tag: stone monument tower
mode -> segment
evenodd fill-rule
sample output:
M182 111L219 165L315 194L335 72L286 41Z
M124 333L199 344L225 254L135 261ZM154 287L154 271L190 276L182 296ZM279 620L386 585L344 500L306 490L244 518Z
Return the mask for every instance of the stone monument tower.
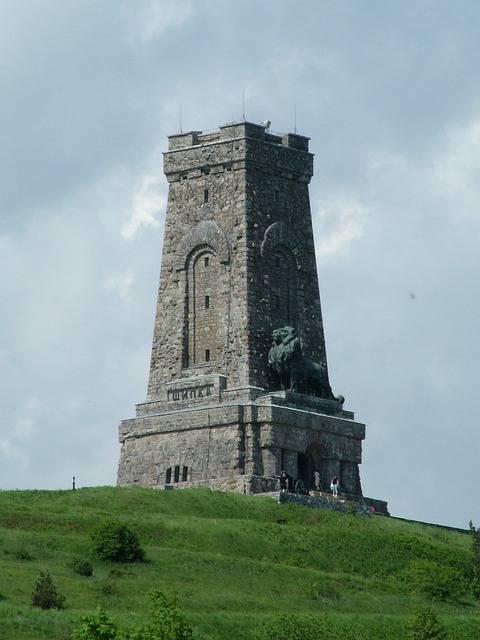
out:
M164 170L169 186L161 269L147 397L136 409L136 417L121 422L119 436L122 444L117 484L156 487L175 485L183 487L199 486L254 493L276 490L281 471L311 487L317 470L326 489L335 474L345 495L357 500L362 497L359 470L365 427L343 408L343 398L332 395L328 376L308 187L313 171L313 157L308 148L309 138L296 134L276 135L263 125L242 121L221 126L217 131L180 133L169 137L169 149L164 155Z

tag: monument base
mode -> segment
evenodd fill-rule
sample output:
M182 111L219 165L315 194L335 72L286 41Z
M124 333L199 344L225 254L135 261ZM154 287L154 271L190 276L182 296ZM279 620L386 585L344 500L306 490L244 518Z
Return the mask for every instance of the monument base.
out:
M318 398L290 392L267 393L257 388L228 389L224 378L212 376L207 380L183 380L167 388L163 401L147 402L137 406L137 417L121 422L119 434L122 445L117 484L156 487L173 484L184 487L202 486L229 491L252 493L262 493L278 489L278 477L283 470L294 480L301 479L309 489L314 487L314 472L319 471L323 487L328 487L334 474L339 477L342 490L358 499L362 497L359 472L361 460L361 443L365 436L365 425L354 421L354 413L343 410L343 404L337 400Z

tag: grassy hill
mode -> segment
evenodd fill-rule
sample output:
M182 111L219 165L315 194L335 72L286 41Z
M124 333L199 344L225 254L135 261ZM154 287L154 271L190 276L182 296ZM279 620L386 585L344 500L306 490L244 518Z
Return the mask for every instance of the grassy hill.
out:
M264 627L278 615L318 616L319 621L332 620L345 630L345 638L408 638L406 622L416 604L428 603L435 608L452 640L480 638L480 602L472 593L472 540L465 533L377 516L363 516L278 503L270 498L228 494L206 490L157 491L137 488L100 487L68 491L0 491L0 640L67 639L80 623L80 617L101 607L120 624L139 624L150 607L146 592L156 587L168 594L177 591L180 607L194 629L196 640L253 640L262 637ZM90 534L96 525L114 517L138 532L146 557L144 562L122 565L97 561L90 552ZM31 594L40 571L48 570L65 601L64 610L44 610L31 606ZM88 559L94 566L93 577L83 577L72 570L73 559Z

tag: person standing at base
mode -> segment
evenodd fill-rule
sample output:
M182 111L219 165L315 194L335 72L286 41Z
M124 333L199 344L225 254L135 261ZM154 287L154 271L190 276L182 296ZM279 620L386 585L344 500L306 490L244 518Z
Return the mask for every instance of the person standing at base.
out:
M288 477L285 471L282 471L280 478L280 492L284 492L288 491Z
M314 475L314 483L316 491L321 491L321 479L320 472L317 470L315 470Z
M338 493L338 479L337 475L334 475L331 481L330 488L331 488L332 494L335 497L337 497Z

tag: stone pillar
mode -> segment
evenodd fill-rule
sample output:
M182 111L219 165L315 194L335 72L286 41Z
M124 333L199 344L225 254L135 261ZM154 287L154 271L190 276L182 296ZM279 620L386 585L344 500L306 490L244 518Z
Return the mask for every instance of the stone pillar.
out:
M267 477L276 475L280 472L278 470L279 450L274 447L269 447L267 448L263 448L262 451L263 475Z

